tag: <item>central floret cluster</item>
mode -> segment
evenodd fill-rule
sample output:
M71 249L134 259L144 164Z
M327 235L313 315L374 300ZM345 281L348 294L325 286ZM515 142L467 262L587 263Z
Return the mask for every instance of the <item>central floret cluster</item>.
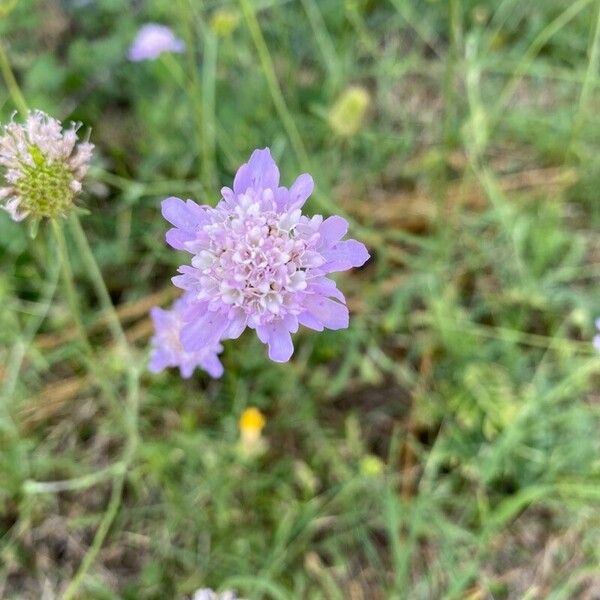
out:
M364 245L354 240L342 241L349 224L340 217L303 216L300 209L313 191L313 179L306 174L300 176L289 189L279 185L279 171L268 149L254 151L248 163L239 168L232 189L223 187L221 200L215 208L169 197L162 204L163 216L176 227L167 232L167 242L174 248L192 253L191 264L180 267L180 274L173 279L175 284L186 291L187 305L181 316L184 323L180 333L181 348L188 353L200 352L215 347L221 340L236 338L248 327L255 330L260 340L268 345L270 359L280 362L288 361L294 351L291 336L302 325L316 330L344 328L348 326L348 313L344 297L327 274L363 265L369 256Z
M318 235L305 226L299 227L301 216L299 209L281 214L277 213L272 193L267 189L258 197L252 192L241 195L233 211L219 210L214 223L205 227L197 240L189 244L196 254L192 260L192 266L199 270L200 276L197 299L202 300L216 301L244 311L253 325L271 321L281 315L290 312L298 314L302 309L298 294L307 288L307 270L323 262L315 249Z

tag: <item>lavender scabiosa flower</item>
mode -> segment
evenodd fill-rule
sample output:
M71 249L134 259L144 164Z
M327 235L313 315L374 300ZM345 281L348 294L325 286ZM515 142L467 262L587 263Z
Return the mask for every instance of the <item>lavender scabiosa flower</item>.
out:
M132 61L136 62L148 60L154 60L165 52L182 53L185 49L185 43L175 35L171 29L164 25L153 23L149 23L142 26L139 30L128 52L128 58Z
M60 122L40 111L31 111L27 116L23 125L12 121L3 127L0 137L0 163L5 169L5 186L0 188L0 201L3 207L15 221L19 221L30 215L36 220L44 217L53 218L65 214L72 205L77 194L81 191L83 177L87 171L93 148L92 144L86 141L78 142L77 131L80 125L72 124L70 128L64 131Z
M595 349L599 352L600 352L600 318L597 318L595 322L596 328L598 332L594 337L593 340L593 345Z
M224 348L217 343L199 350L188 352L181 346L180 335L184 322L184 315L190 305L190 294L184 294L181 298L177 299L170 310L165 310L158 307L153 308L150 313L155 329L155 334L151 341L152 349L149 367L150 372L159 372L168 367L179 367L182 378L190 378L196 367L200 367L213 377L218 378L223 374L223 367L217 355Z
M260 340L268 345L270 358L278 363L288 361L293 353L291 335L302 325L317 330L347 328L349 317L344 296L327 274L363 265L370 257L364 245L356 240L342 241L349 224L341 217L303 216L300 209L313 191L313 180L309 174L300 175L289 189L279 185L279 170L268 149L255 150L248 162L238 169L232 189L225 187L221 190L222 198L215 208L172 197L162 202L163 217L176 227L167 232L166 241L174 248L187 251L193 255L190 265L182 266L173 281L193 298L181 336L181 342L186 351L193 352L212 346L220 340L238 338L247 327L255 330Z

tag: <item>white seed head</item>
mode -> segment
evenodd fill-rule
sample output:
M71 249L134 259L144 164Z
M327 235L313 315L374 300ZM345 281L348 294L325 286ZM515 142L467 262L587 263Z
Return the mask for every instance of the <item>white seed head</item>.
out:
M63 130L61 123L57 120L40 111L32 111L27 116L25 123L21 124L12 121L3 127L0 137L0 165L4 167L6 185L0 188L1 207L8 212L15 221L19 221L30 215L37 220L44 217L53 218L65 214L71 207L76 196L82 189L82 179L86 174L94 145L86 141L78 142L77 131L79 126L73 123L68 130Z

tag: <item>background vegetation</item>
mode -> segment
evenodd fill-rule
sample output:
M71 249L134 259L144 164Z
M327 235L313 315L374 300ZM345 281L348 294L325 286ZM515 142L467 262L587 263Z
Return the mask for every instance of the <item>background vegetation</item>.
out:
M211 203L254 147L271 146L287 184L303 169L312 172L320 189L309 205L310 212L345 212L353 218L352 234L368 245L373 258L364 268L340 277L354 316L349 331L299 334L296 355L289 365L272 364L253 335L225 345L226 376L214 382L202 374L183 382L175 371L141 378L137 443L121 489L114 487L121 455L134 434L88 374L58 274L56 251L45 226L32 241L25 226L0 217L0 598L61 598L85 560L91 561L75 595L93 599L181 599L200 587L233 588L249 599L599 598L600 594L600 428L599 358L590 344L600 307L599 113L600 3L596 0L264 0L219 1L2 0L0 7L4 82L11 68L27 103L66 121L78 120L90 127L97 152L86 190L84 227L141 366L146 357L150 306L168 303L175 292L168 281L182 258L165 246L159 200L171 194ZM102 375L124 391L124 358L111 342L81 255L72 252L79 297ZM128 63L126 52L139 26L149 20L169 24L187 44L187 52L144 63ZM238 418L246 406L258 406L267 417L265 454L250 460L239 453ZM347 106L339 125L340 99L350 86L359 86L370 95L365 120ZM0 88L0 111L5 122L15 109L15 94ZM93 547L94 536L111 509L115 516L100 547ZM74 479L72 487L43 484Z

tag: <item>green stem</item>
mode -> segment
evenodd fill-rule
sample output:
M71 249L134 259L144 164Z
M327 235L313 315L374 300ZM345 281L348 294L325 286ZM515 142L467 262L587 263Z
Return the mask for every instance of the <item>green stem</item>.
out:
M343 73L340 63L334 44L328 31L319 8L315 0L301 0L302 4L314 33L315 40L322 55L329 78L335 89Z
M123 489L127 473L135 455L139 439L138 424L139 402L139 368L127 339L102 275L80 222L76 214L71 213L69 223L72 233L88 272L103 310L107 316L111 332L118 344L127 362L127 399L126 403L127 415L127 440L122 460L113 467L115 472L109 504L94 537L92 544L83 559L76 574L65 592L64 600L74 598L87 572L97 557L121 504ZM88 485L92 480L97 481L99 473L69 482L57 482L72 485ZM61 230L62 247L66 255L64 240ZM56 229L60 230L59 226L55 225Z
M71 600L76 597L77 592L87 572L95 560L103 544L120 506L125 479L124 475L114 478L109 503L94 537L92 544L83 559L76 574L69 584L63 596L63 600Z
M27 103L21 91L14 75L6 52L3 44L0 40L0 69L3 78L7 86L10 96L20 113L25 117L28 113L28 108Z
M533 41L514 70L511 78L501 93L491 113L489 124L490 130L496 127L496 126L503 116L505 110L508 103L517 89L521 81L537 55L553 36L578 15L593 0L578 0L568 5L566 9L545 27Z
M0 395L0 401L10 428L10 434L17 438L18 431L9 409L11 399L16 387L21 367L29 346L47 315L51 306L58 282L60 271L59 261L53 261L51 269L40 304L41 308L40 312L32 319L19 339L13 346L7 361L6 375Z
M346 17L356 32L358 40L360 41L364 48L373 58L377 58L378 49L377 44L366 26L357 6L354 2L345 2L344 5Z
M60 262L63 276L64 288L68 303L71 311L71 315L78 333L79 338L85 353L85 360L86 366L95 378L97 383L107 397L113 404L113 406L118 406L117 399L112 389L97 367L94 353L85 328L82 319L74 283L74 279L63 230L62 225L56 219L51 220L52 229L57 245Z
M204 184L207 190L211 190L215 184L216 178L215 153L216 143L215 110L217 57L218 47L218 37L210 31L205 33L204 50L204 57L202 71L202 143L202 152L204 167Z
M276 75L273 62L250 0L239 0L244 17L257 51L272 99L279 116L289 138L301 168L309 170L309 159L303 141L287 106Z
M593 82L597 72L600 61L600 0L598 3L593 35L589 51L589 57L588 64L582 86L577 111L573 121L571 137L565 157L566 162L570 159L573 152L573 147L576 139L581 132L585 119L588 115L589 111L589 97Z
M129 371L127 402L130 412L129 424L130 428L127 442L122 461L114 466L117 472L113 481L109 503L94 537L93 541L65 592L62 600L72 600L76 595L88 571L98 556L112 524L118 513L122 500L122 495L127 473L134 457L139 439L137 424L139 401L139 371L133 364Z
M23 490L27 495L50 493L56 493L66 491L73 491L87 489L105 480L110 479L116 476L122 476L125 470L124 463L120 461L102 469L79 477L75 477L71 479L55 481L43 481L27 480L23 485Z
M205 195L210 193L210 188L205 187L207 178L206 173L206 166L203 161L205 149L205 142L203 138L203 124L204 120L203 111L203 93L199 75L199 70L196 63L196 20L190 17L187 8L188 0L180 0L177 4L182 22L186 24L184 35L186 47L186 52L185 54L188 83L187 81L186 92L192 107L193 118L195 122L194 130L197 142L197 155L199 163L199 169L198 174L204 188L203 193Z
M76 243L101 305L102 309L106 316L111 333L118 344L123 354L127 360L131 360L131 351L122 326L111 299L103 277L89 244L78 217L76 213L72 212L69 217L69 225L74 239Z
M457 97L455 81L461 35L461 20L460 5L458 0L449 0L448 6L449 28L449 47L446 60L446 67L443 86L444 92L444 103L443 138L444 150L447 158L453 147L453 134L457 111Z

